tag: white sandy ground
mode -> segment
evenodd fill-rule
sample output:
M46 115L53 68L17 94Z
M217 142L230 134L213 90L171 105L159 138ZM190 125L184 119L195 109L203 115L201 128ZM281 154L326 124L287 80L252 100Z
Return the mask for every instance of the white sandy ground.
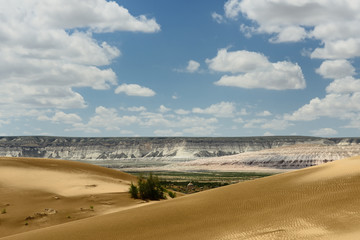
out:
M354 157L314 167L258 179L198 193L168 201L159 202L141 207L89 218L1 238L1 240L32 240L45 239L60 240L99 239L103 240L124 239L192 239L203 240L214 239L218 240L249 239L263 240L268 239L360 239L360 157Z

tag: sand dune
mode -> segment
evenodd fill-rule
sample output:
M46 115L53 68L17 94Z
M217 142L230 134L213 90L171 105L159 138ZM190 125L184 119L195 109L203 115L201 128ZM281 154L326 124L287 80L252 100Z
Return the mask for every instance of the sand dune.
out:
M161 202L137 208L81 220L6 237L1 240L20 239L34 240L39 239L173 239L300 239L360 239L360 157L354 157L318 166L241 183L199 193L168 201Z
M15 158L0 158L0 237L31 230L41 228L94 216L101 215L123 209L139 206L139 201L132 200L127 192L131 181L138 181L135 177L121 172L92 165L68 161L43 159Z

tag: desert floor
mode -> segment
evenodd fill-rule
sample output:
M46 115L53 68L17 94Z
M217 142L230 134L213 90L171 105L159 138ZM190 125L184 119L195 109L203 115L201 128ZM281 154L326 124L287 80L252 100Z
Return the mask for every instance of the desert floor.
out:
M0 237L50 226L73 221L89 217L101 215L141 205L139 200L134 200L129 197L128 191L130 183L137 181L136 177L117 171L90 165L69 161L42 159L16 158L0 158Z
M33 227L38 229L0 238L1 240L16 239L36 240L41 239L78 239L206 239L341 239L360 239L360 157L354 157L318 166L276 175L201 192L168 201L162 201L150 204L140 204L120 193L132 179L131 176L96 167L76 163L53 160L45 160L27 161L19 159L21 167L13 160L1 160L0 175L0 193L2 207L8 212L0 215L0 233L4 235L4 231L12 234L11 229L21 225L21 231L29 230ZM45 208L57 209L57 213L47 215L43 224L43 217L37 219L35 212ZM51 222L53 218L61 224L39 229L38 226L47 226L47 221ZM107 203L118 206L117 212L107 213L108 207ZM81 219L81 214L93 214L98 216ZM24 226L26 216L35 216ZM76 186L72 186L72 181L66 181L74 176ZM95 211L89 210L89 205L94 206ZM102 189L101 185L106 183L110 184ZM58 173L64 173L63 177L57 176ZM116 180L121 185L116 187ZM27 192L38 192L32 195ZM39 172L39 180L35 175ZM71 219L67 219L67 215L71 215ZM86 208L80 212L80 207ZM92 181L83 181L88 178ZM71 209L68 213L65 209ZM42 169L44 164L46 170ZM95 191L92 195L91 190Z

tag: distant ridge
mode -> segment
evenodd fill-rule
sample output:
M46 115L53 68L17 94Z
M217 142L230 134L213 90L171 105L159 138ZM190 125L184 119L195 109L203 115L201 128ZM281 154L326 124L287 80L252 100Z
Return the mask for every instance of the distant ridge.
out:
M0 156L15 157L26 157L49 158L91 162L99 165L124 169L132 167L137 160L137 168L142 164L148 167L156 165L156 167L177 163L186 162L190 169L206 170L210 163L214 163L215 168L211 168L207 170L220 170L225 167L231 169L238 166L286 169L295 168L301 168L356 155L360 155L360 138L327 138L303 136L274 136L252 137L95 137L65 137L43 136L15 136L11 137L0 137ZM215 157L223 157L225 162L221 159L211 160ZM203 162L191 162L203 158ZM294 148L285 148L291 146L303 146ZM226 157L235 156L235 160Z
M327 145L337 144L345 139L349 142L355 142L359 144L360 140L355 138L347 138L331 139L315 137L299 136L279 136L257 137L104 137L64 137L42 136L15 136L11 137L0 137L0 156L25 157L56 158L74 160L89 159L93 160L98 159L150 158L157 157L197 158L200 157L210 157L232 155L244 152L266 149L287 145L291 145L300 143L317 142Z

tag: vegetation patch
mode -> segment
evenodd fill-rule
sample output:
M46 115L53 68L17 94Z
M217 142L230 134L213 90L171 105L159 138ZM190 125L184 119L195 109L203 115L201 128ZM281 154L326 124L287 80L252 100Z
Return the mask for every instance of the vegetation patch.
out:
M164 171L157 171L152 174L155 174L159 180L159 184L163 186L163 188L177 192L188 193L193 193L228 185L244 181L252 180L268 176L273 175L273 173L246 172L209 172L205 171L201 172L186 172ZM149 173L143 172L138 172L132 171L127 173L129 173L139 177ZM135 191L136 186L132 186L133 190L134 194L138 195ZM167 194L171 197L170 193Z
M166 190L165 189L161 184L158 177L153 175L151 172L147 178L144 178L141 174L139 177L138 183L136 187L132 182L129 191L132 197L136 199L139 198L145 200L156 200L165 199L165 194Z

